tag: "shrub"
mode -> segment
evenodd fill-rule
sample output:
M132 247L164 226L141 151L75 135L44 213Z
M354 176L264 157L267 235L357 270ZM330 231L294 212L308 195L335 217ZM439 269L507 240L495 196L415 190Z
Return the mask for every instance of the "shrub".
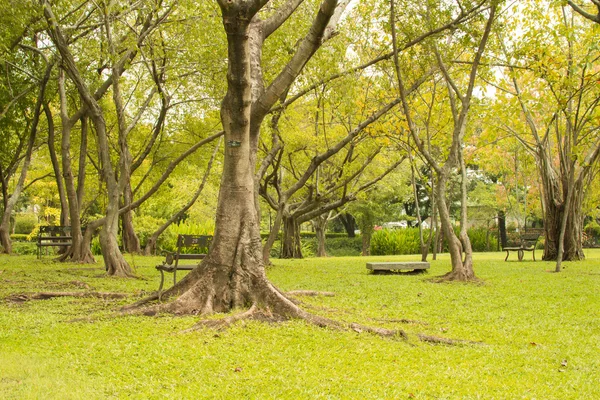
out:
M38 223L36 214L31 213L21 213L15 215L14 230L15 234L23 234L27 235L31 233L34 228Z
M495 230L489 232L489 248L488 248L486 239L488 236L488 232L487 228L472 228L468 230L468 235L470 239L472 247L474 252L480 252L491 251L496 249L497 237L497 231Z
M37 254L37 247L35 243L24 241L17 241L12 244L12 249L15 254L24 255L33 255Z
M362 239L360 234L353 238L346 237L337 237L327 238L326 243L326 251L329 256L353 256L360 255L362 250Z
M28 242L28 234L11 234L10 237L10 239L14 242Z
M420 254L419 228L404 228L406 229L386 230L375 231L371 240L371 255L387 255ZM474 253L477 252L487 251L486 240L487 228L473 228L468 231ZM497 233L494 231L489 233L489 251L495 250L495 244L497 240ZM430 232L425 232L425 239L426 241ZM444 251L447 251L447 245L444 243ZM456 230L457 235L459 230Z
M419 228L406 228L391 230L387 229L376 231L371 238L371 255L389 255L412 254L416 254L420 253Z

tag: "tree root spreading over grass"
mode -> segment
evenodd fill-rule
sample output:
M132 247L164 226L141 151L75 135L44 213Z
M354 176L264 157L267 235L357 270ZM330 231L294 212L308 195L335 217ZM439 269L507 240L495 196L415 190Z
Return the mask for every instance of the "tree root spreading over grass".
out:
M53 298L62 297L92 298L113 299L122 299L130 296L129 294L121 293L99 292L40 292L31 294L24 293L11 295L6 298L8 301L17 302L23 302L33 300L45 300Z

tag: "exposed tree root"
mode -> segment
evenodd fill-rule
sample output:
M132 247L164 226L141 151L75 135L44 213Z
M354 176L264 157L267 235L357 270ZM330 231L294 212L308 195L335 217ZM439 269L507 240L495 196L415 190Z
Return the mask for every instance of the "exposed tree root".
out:
M392 319L372 318L368 318L374 321L382 322L395 323L409 324L420 325L429 325L427 322L415 320L407 319L401 318L403 319Z
M24 294L14 294L5 298L9 301L18 302L23 302L33 300L43 300L60 297L94 298L111 299L121 299L129 296L129 294L121 293L99 292L38 292L40 293Z
M93 288L88 284L82 281L81 281L73 280L75 281L63 282L45 282L47 286L52 287L59 288L72 287L72 286L88 290L92 290Z
M421 334L420 333L416 335L421 341L430 343L450 345L484 345L484 343L460 339L452 339Z
M351 329L358 333L367 332L371 333L376 334L383 337L393 337L398 336L404 339L404 340L408 340L408 334L402 330L392 330L383 328L371 327L354 323L350 325Z
M294 291L289 291L285 293L286 295L295 296L307 296L314 297L319 296L330 297L334 297L335 293L331 292L327 292L308 290L292 290Z
M434 283L457 282L470 283L474 283L479 285L483 285L484 281L480 279L475 276L471 276L461 273L455 271L451 271L441 276L435 277L427 280Z

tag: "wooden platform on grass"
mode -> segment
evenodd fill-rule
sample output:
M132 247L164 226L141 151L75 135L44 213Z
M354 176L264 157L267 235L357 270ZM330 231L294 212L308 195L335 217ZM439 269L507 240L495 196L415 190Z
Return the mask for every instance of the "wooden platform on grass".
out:
M411 271L425 270L430 268L430 264L427 262L368 262L365 267L370 270L374 273L386 271L390 271L413 270Z

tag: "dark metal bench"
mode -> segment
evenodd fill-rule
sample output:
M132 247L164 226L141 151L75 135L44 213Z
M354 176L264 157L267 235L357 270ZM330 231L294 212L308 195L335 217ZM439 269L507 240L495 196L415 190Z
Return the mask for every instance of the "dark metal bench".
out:
M527 232L520 235L520 242L517 244L503 246L503 251L506 251L507 255L506 256L505 261L507 261L511 251L516 251L518 256L518 260L522 262L525 251L532 251L533 261L536 261L535 256L535 250L539 239L542 235L538 232Z
M38 249L36 257L41 258L42 254L42 248L55 247L68 247L72 245L71 226L40 226L37 237L37 245Z
M176 252L166 252L166 260L155 268L161 273L161 281L158 291L160 299L164 283L164 272L173 273L173 286L176 282L177 270L192 270L198 266L198 263L184 265L180 264L180 260L202 260L207 254L212 240L212 236L178 235Z

